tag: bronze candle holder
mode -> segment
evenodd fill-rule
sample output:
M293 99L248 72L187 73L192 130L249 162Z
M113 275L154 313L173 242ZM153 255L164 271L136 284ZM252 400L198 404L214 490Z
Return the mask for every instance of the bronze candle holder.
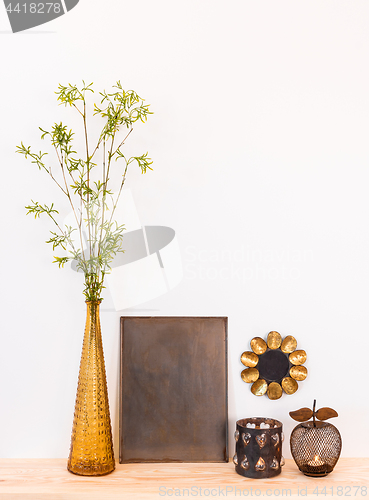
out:
M251 478L265 478L277 476L281 472L281 468L284 464L284 459L282 456L282 443L283 439L282 424L280 421L270 418L246 418L236 422L236 430L235 434L236 446L236 452L233 458L236 472L241 475Z
M302 423L296 426L291 433L290 443L292 455L300 471L309 476L318 477L322 477L333 471L334 467L339 459L342 443L340 434L337 428L331 424L324 421L330 418L338 416L337 412L330 408L322 408L315 412L316 401L314 400L313 410L305 408L289 413L292 418ZM313 421L305 421L309 419L313 417ZM319 420L317 423L316 418Z

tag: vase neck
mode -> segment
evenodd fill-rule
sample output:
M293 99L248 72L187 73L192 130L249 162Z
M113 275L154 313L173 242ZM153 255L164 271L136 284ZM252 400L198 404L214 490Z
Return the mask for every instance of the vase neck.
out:
M101 299L100 300L96 300L86 301L84 302L88 305L87 306L91 305L95 306L99 306L101 303L102 302Z
M96 315L98 318L99 316L99 311L101 300L97 301L86 301L87 309L87 315Z

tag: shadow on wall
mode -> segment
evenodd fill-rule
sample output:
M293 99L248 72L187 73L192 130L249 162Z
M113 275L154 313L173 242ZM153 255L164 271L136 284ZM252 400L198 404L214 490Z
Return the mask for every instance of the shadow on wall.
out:
M106 282L112 297L116 311L133 307L165 294L180 283L183 277L183 269L179 246L174 229L164 226L141 226L132 196L128 188L122 200L121 209L117 215L117 220L124 220L126 229L123 239L123 247L124 251L117 254L113 262L111 271L106 277ZM69 225L74 224L69 215L65 222ZM76 262L72 261L71 266L73 270L77 271Z

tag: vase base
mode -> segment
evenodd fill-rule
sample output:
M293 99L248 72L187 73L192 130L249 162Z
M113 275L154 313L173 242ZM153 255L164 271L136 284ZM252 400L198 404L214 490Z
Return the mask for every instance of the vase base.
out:
M94 465L90 466L76 465L71 466L68 462L67 466L67 470L72 473L76 475L83 476L101 476L109 474L115 470L115 463L111 464L101 465L103 466Z

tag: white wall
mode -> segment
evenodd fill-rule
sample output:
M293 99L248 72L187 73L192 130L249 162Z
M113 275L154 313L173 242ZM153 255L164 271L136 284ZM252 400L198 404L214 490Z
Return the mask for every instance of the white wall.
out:
M21 140L38 146L38 125L46 127L67 114L57 107L54 94L58 83L94 81L97 88L107 88L118 79L144 96L155 112L146 125L137 128L130 144L140 152L148 150L155 160L155 171L144 176L134 171L128 181L143 223L175 227L181 248L186 278L170 293L129 311L114 311L108 294L101 314L116 451L118 455L118 394L119 315L225 315L229 317L229 415L232 434L235 420L247 416L271 416L283 420L287 437L284 452L289 457L288 438L294 424L287 413L318 400L318 406L332 406L341 415L332 422L342 431L344 456L367 456L368 436L359 432L368 420L369 408L367 382L369 311L369 248L368 193L369 77L368 2L343 0L227 0L137 0L133 2L82 0L67 16L30 31L11 35L5 10L0 6L1 88L1 254L0 457L66 457L68 453L85 313L80 278L71 271L61 271L52 262L52 251L46 244L48 224L25 217L24 206L31 198L47 202L60 196L46 177L14 151ZM264 336L271 330L294 335L308 355L309 376L295 395L276 401L254 397L239 377L242 367L239 358L253 336Z

